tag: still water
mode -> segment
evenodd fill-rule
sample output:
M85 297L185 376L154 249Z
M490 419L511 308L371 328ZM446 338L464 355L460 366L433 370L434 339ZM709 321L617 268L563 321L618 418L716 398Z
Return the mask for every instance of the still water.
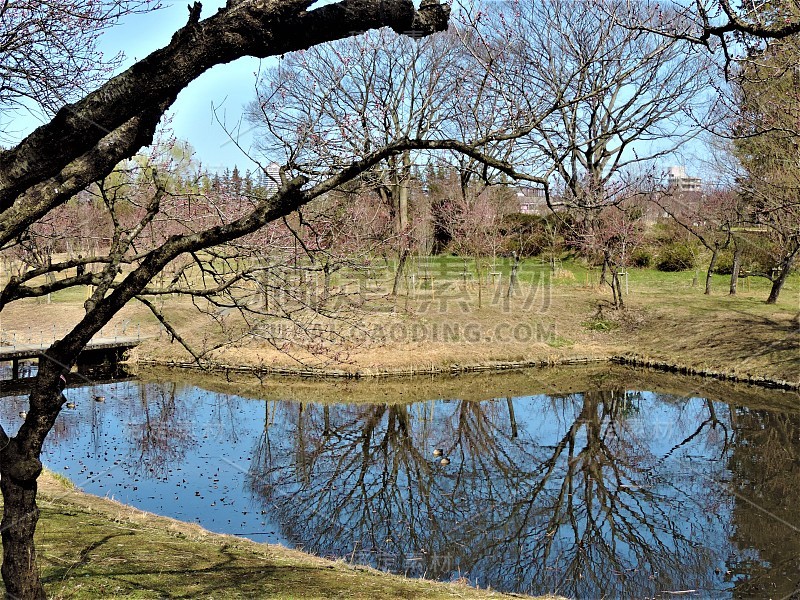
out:
M346 404L330 394L321 402L291 400L292 388L280 392L287 400L252 399L172 382L120 382L66 391L76 408L64 411L46 447L45 463L86 490L163 515L198 523L208 529L286 545L410 575L448 580L462 577L485 588L530 593L554 592L573 597L735 597L794 597L800 586L800 416L783 397L780 409L747 404L747 392L730 401L711 393L683 395L630 387L618 375L611 384L602 381L580 391L558 394L492 392L491 379L482 400L461 400L457 393L409 403L397 402L403 395L378 394L379 404ZM22 396L5 402L4 412L13 419L26 402Z

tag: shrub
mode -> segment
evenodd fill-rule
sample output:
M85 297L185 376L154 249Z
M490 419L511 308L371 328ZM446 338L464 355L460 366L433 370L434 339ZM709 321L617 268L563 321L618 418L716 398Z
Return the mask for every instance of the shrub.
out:
M611 320L607 319L597 315L582 323L585 328L593 331L606 332L619 328L619 323Z
M638 248L631 254L631 263L633 267L647 268L652 266L653 262L653 255L649 248Z
M718 254L717 261L713 273L725 275L731 275L733 268L733 251L723 251Z
M514 213L504 217L500 224L499 232L503 238L503 253L508 254L515 252L522 257L536 256L542 252L547 243L545 231L545 220L542 216Z
M648 236L653 243L658 246L665 246L676 243L687 242L687 232L675 223L673 219L668 220L657 223L650 230Z
M658 262L656 266L659 271L670 272L674 272L692 269L695 265L695 253L693 248L690 244L683 242L676 242L665 245L661 250Z

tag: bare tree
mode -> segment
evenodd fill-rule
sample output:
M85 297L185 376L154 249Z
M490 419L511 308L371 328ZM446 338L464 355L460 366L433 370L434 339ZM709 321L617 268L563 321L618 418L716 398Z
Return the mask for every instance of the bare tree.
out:
M710 49L712 52L720 50L724 58L726 68L730 67L739 54L743 45L752 49L762 47L767 41L787 38L800 32L800 19L795 2L762 3L732 2L728 0L700 0L696 2L666 6L660 2L649 0L643 4L634 0L626 0L624 6L627 10L614 11L613 18L627 27ZM641 19L642 7L655 18Z
M711 254L707 270L704 294L710 295L712 277L721 251L727 249L732 243L736 244L735 228L743 223L741 198L736 189L715 189L707 193L691 192L668 192L664 194L654 194L654 200L662 210L672 218L675 222L698 240ZM731 281L731 293L735 295L735 279ZM737 273L734 277L738 277L738 267L734 267Z
M677 40L621 26L615 15L626 12L618 2L600 2L596 10L585 10L585 4L568 0L543 3L506 2L489 11L496 22L514 22L514 27L508 33L501 27L494 27L506 41L510 57L499 71L497 87L503 87L513 114L526 115L525 127L519 125L510 156L521 171L540 174L556 192L545 189L547 205L573 217L581 239L605 240L596 249L607 247L610 222L635 224L636 218L615 219L630 209L600 213L610 206L624 204L657 186L656 161L669 155L701 131L692 118L702 108L704 92L709 82L704 68L709 59L687 49ZM609 263L611 256L622 258L623 253L603 251L603 272L616 271L621 262ZM657 18L657 11L639 8L635 9L641 22L648 23ZM622 304L613 273L610 279L615 305ZM552 103L544 108L541 98Z
M766 303L775 303L800 251L800 170L797 166L796 156L800 141L800 131L797 126L799 113L797 106L800 90L796 67L797 58L800 53L800 39L795 36L783 40L771 42L741 61L736 80L737 118L733 126L733 151L744 170L738 182L749 206L753 225L762 228L769 245L773 264L769 272L763 273L773 284Z
M505 212L504 207L506 196L506 189L469 186L465 188L458 184L443 187L444 197L438 209L441 226L445 228L451 241L448 248L464 257L465 267L468 256L473 258L478 289L478 308L482 307L484 282L487 277L487 259L492 258L492 268L496 267L496 259L504 241L501 233L500 222Z
M529 38L542 46L539 52L547 53L549 60L536 63L541 78L552 89L558 85L562 64L583 66L569 71L575 73L567 92L572 100L537 129L535 139L554 164L565 191L562 203L582 208L601 207L609 202L602 192L605 185L620 174L630 170L647 171L653 162L672 153L701 130L692 126L690 115L701 107L708 80L704 75L707 60L686 50L676 41L623 28L600 12L582 10L569 0L547 3ZM605 11L619 10L618 4L611 2L604 4ZM641 20L653 19L653 14L642 10Z
M159 9L159 0L72 0L68 2L33 0L6 0L0 7L0 91L0 104L9 109L42 110L46 113L51 113L103 82L120 62L121 56L105 57L98 51L98 35L129 14Z
M585 220L574 228L578 231L582 248L589 254L599 254L602 258L604 268L611 272L605 272L605 281L611 288L613 308L624 308L624 300L620 277L621 272L629 266L632 253L642 241L644 233L643 212L641 199L632 197L623 202L614 202L593 214L591 219Z
M357 155L401 138L470 139L475 137L476 126L459 136L452 131L455 115L462 106L471 104L466 81L475 76L475 65L470 65L460 42L454 34L447 34L417 41L383 30L352 39L315 47L303 53L287 57L265 74L259 85L257 100L250 105L248 118L263 134L259 144L261 152L269 159L291 164L298 172L312 177ZM374 193L384 202L391 216L398 260L393 290L396 294L411 247L410 194L413 166L429 159L409 150L387 158L359 178L363 188Z

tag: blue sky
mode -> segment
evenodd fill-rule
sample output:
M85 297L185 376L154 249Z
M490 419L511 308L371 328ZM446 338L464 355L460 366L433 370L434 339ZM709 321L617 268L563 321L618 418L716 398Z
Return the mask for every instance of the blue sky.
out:
M169 113L172 119L171 127L177 137L189 141L196 151L196 157L210 171L223 170L238 165L240 170L255 169L256 165L237 148L214 117L212 106L217 107L217 112L232 131L241 117L243 106L255 97L256 71L269 65L269 60L263 61L251 58L244 58L229 64L217 66L204 74L181 92ZM174 2L153 13L129 16L123 22L105 33L101 41L102 51L108 55L115 55L122 50L126 57L123 69L168 43L174 32L186 23L188 17L187 2ZM14 117L15 137L20 139L41 123L30 115L19 114ZM225 4L225 0L204 0L202 18L208 17ZM248 150L252 142L252 135L243 134L238 137L243 147ZM247 124L242 124L241 131L247 130Z
M243 106L255 97L256 74L260 64L266 66L267 62L251 58L245 58L226 65L220 65L208 71L181 92L169 113L172 117L171 125L177 137L188 141L195 148L196 156L208 170L215 171L239 165L240 170L252 169L256 166L232 143L222 126L216 121L212 107L216 107L219 117L225 121L229 129L233 130L241 118ZM124 52L127 58L126 66L167 44L174 32L186 23L188 14L186 2L177 2L153 13L132 16L106 34L103 44L105 52ZM205 0L201 19L210 16L225 4L225 0ZM248 150L253 140L249 134L239 135L239 142ZM245 130L249 127L244 123L241 130Z

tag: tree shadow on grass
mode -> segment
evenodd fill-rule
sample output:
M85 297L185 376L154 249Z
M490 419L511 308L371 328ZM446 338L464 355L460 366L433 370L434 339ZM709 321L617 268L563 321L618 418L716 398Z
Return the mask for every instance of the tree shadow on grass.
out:
M47 530L39 541L42 547L43 581L49 594L56 597L147 596L170 598L203 597L259 597L288 594L297 597L358 597L366 598L415 597L426 594L413 583L378 575L364 569L332 565L293 555L283 556L280 550L267 550L278 553L272 558L243 542L242 545L190 539L184 536L133 528L121 523L99 519L88 521L85 513L73 514L67 520L78 519ZM116 533L106 532L114 526L126 530Z
M741 365L732 364L731 367L741 370L747 371L747 363L749 358L764 357L770 357L773 366L780 367L783 372L800 377L800 315L790 319L776 319L766 315L758 315L742 311L734 311L738 316L736 322L727 326L734 326L741 331L734 339L726 340L726 345L730 345L731 357L743 359Z

